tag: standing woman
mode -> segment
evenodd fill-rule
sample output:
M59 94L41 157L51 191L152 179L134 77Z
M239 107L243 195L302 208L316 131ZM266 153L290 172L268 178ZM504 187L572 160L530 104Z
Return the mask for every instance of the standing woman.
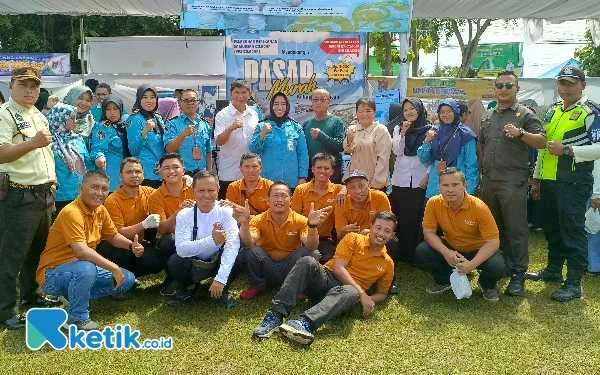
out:
M120 97L112 93L104 99L101 106L101 120L97 122L92 131L92 145L91 158L95 164L96 169L104 170L110 176L110 192L114 192L121 184L120 173L120 164L123 159L131 156L128 145L127 129L125 123L122 119L123 103Z
M385 125L378 122L374 121L376 110L375 102L370 98L365 97L360 99L356 103L356 113L359 124L348 126L346 139L343 144L344 152L352 155L349 166L346 171L346 175L352 170L361 170L366 173L371 188L386 191L388 184L388 178L389 162L392 145L392 139Z
M309 161L306 141L302 126L289 117L290 105L286 95L280 92L272 97L270 103L270 115L258 124L249 147L250 151L261 156L263 168L260 176L273 181L283 180L294 190L298 184L305 183L307 178Z
M75 132L83 137L88 151L88 153L91 149L91 138L90 136L95 122L93 116L90 111L92 106L92 100L93 94L91 89L86 86L76 86L71 88L63 100L63 103L66 104L77 107L77 111Z
M62 103L57 103L49 112L47 116L49 124L49 129L52 135L52 150L54 154L55 164L55 170L59 186L59 188L56 192L55 203L56 210L54 214L54 218L68 204L77 198L79 194L78 188L82 181L87 169L85 165L90 163L90 158L84 140L81 135L75 132L76 124L77 108L73 106Z
M145 173L145 179L141 185L150 186L156 189L160 187L162 179L158 171L158 161L164 153L164 125L162 116L157 113L158 105L158 96L156 91L152 86L144 84L137 89L136 101L133 107L133 111L128 120L129 124L127 130L128 144L131 154L141 160Z
M428 131L433 127L427 119L427 113L420 99L414 98L406 98L402 104L403 116L398 116L388 124L393 127L393 136L392 151L396 156L392 177L392 191L390 195L390 201L393 213L397 216L398 223L396 232L399 242L398 260L410 262L414 260L415 250L418 242L425 201L425 192L428 184L430 164L420 162L417 154L418 148L422 145Z
M439 172L448 167L455 167L459 169L466 175L467 189L468 194L474 193L479 181L479 175L476 151L477 137L473 131L466 126L460 123L460 113L458 104L454 99L448 98L441 102L438 108L439 124L427 132L427 136L417 152L420 162L424 164L432 162L426 193L426 200L439 193Z

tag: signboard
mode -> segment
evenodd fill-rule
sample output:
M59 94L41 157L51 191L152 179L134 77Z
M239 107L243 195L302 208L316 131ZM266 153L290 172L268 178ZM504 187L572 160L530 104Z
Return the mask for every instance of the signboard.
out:
M351 121L355 113L355 102L364 95L365 65L364 61L365 45L365 33L300 32L228 31L226 39L226 74L227 88L236 79L241 78L247 80L252 88L252 94L265 114L269 113L269 103L272 96L279 92L285 93L291 103L290 117L300 122L313 116L311 100L311 93L315 88L320 87L327 89L331 95L330 112L339 116L347 122Z
M389 32L408 33L410 23L410 0L383 1L379 0L349 0L341 2L325 2L321 0L266 0L262 1L250 0L182 0L180 28L207 29L293 31L373 32Z
M60 76L69 77L71 73L70 57L70 53L56 53L54 54L0 54L0 76L10 76L13 69L24 67L32 67L37 70L41 71L41 76Z
M498 73L505 71L513 71L517 76L521 76L521 65L520 60L522 45L521 43L509 43L507 44L482 44L478 45L472 64L472 69L477 70L481 66L478 75L480 77L496 77Z
M423 99L431 98L434 99L444 99L449 97L458 100L467 100L471 98L478 98L484 101L490 101L495 100L494 89L494 79L472 79L438 78L427 79L417 78L408 78L406 97L415 97ZM369 77L372 87L391 87L396 79L395 77Z
M376 105L376 111L375 120L380 122L384 124L388 123L389 108L391 104L398 104L400 95L399 90L388 90L386 91L380 91L372 94L372 98Z

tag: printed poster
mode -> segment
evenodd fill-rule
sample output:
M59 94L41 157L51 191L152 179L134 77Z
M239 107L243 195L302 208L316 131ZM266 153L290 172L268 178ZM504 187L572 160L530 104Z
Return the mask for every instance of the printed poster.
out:
M29 54L0 54L0 76L10 76L13 69L24 67L32 67L37 70L41 71L41 76L60 76L69 77L71 73L70 53L38 54L33 53Z

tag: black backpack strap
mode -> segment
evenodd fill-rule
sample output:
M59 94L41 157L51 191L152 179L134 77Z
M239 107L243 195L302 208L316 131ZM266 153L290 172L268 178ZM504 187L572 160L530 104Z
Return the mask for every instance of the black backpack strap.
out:
M192 237L192 241L195 241L197 236L198 229L197 220L197 205L195 202L194 207L194 223Z

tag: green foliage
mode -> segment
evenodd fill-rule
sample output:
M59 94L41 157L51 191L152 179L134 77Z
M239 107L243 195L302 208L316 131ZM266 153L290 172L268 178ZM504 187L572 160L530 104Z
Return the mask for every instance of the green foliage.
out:
M440 66L437 62L434 66L434 68L433 73L428 75L428 76L433 77L449 77L460 78L461 76L461 67L459 66Z
M590 29L586 29L585 38L587 43L584 47L575 49L574 56L581 64L586 73L587 76L597 77L600 76L600 47L595 47L592 40Z
M71 63L72 73L80 74L80 62L77 55L80 42L80 18L62 15L20 15L14 16L0 15L0 52L7 53L71 53ZM184 31L179 29L179 17L139 17L131 16L117 17L89 16L84 18L85 37L151 36L173 36L184 35ZM186 35L219 35L217 30L195 30L186 32Z
M382 66L384 73L386 70L391 71L393 65L401 62L400 53L399 49L395 46L398 39L398 33L392 33L374 32L369 34L369 44L374 50L374 56L378 65ZM392 42L391 43L387 43L386 39ZM391 54L391 58L389 58L388 54Z

